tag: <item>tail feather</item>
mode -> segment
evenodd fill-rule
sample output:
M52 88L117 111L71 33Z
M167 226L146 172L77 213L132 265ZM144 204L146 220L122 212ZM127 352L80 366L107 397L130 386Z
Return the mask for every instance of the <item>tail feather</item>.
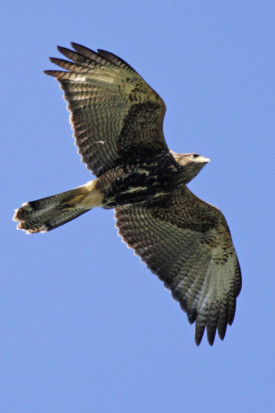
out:
M37 200L25 203L19 208L15 212L13 219L20 222L16 228L24 230L28 233L46 232L58 227L72 220L90 210L94 206L98 206L94 200L95 196L91 196L91 183L88 187L88 184L82 186L62 193ZM87 194L89 202L85 202L87 199ZM94 192L97 197L97 193L94 190Z

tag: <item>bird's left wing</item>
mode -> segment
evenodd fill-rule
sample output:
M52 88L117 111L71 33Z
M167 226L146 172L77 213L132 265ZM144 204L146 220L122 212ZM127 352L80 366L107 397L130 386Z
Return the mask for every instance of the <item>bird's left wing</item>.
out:
M180 304L183 310L187 313L190 323L196 321L195 334L195 341L199 346L206 327L209 344L213 344L217 329L221 340L225 336L227 324L231 325L234 318L237 297L241 288L241 275L238 261L227 224L223 215L219 210L196 197L188 188L185 187L151 204L117 208L115 215L119 232L123 239L159 278L164 282L165 286L171 290L173 296Z
M65 98L68 103L68 108L71 113L71 121L77 146L84 162L95 175L100 176L105 172L136 156L140 153L153 154L159 151L168 150L163 134L163 120L165 112L165 104L161 98L142 78L130 65L112 53L101 50L96 52L72 42L73 50L58 46L59 51L70 60L66 60L58 58L49 59L64 70L46 70L45 73L56 78L65 93Z

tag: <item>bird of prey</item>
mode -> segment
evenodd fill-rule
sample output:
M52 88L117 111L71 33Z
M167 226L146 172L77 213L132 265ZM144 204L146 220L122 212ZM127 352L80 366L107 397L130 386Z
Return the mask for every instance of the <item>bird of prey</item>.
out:
M217 330L221 340L225 336L227 325L233 322L237 298L241 289L241 271L226 220L220 210L196 197L186 186L210 160L197 154L178 154L168 148L163 133L163 121L166 108L162 99L128 63L111 53L100 49L96 52L72 42L72 50L62 47L57 48L68 60L57 58L49 59L64 70L45 70L46 74L56 78L65 94L76 144L83 161L97 177L84 185L62 193L26 203L16 210L14 220L19 221L18 228L29 233L46 232L66 223L95 207L114 208L117 228L123 239L146 264L148 268L160 278L186 313L190 323L195 323L195 342L199 346L206 328L209 345L213 345Z

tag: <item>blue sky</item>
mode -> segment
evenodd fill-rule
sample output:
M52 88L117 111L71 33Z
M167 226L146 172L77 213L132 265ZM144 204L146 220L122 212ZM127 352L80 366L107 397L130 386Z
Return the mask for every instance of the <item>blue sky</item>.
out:
M275 3L268 1L139 1L40 1L28 0L19 6L17 2L3 2L0 7L1 39L1 137L2 141L1 176L2 197L0 218L2 227L0 309L0 406L2 413L33 412L45 413L174 412L274 412L274 296L275 286L274 251L274 156L275 147L274 96L274 30ZM236 317L223 342L217 339L212 349L204 339L199 349L193 342L194 328L160 282L121 241L116 232L112 211L95 210L48 234L26 236L11 220L13 210L24 202L63 191L82 184L91 179L74 146L64 102L56 81L41 72L52 67L47 56L58 56L56 45L69 46L71 41L112 51L130 63L163 98L167 106L164 130L169 147L178 152L198 152L212 160L189 186L198 196L219 207L227 218L242 268L243 288L238 300Z

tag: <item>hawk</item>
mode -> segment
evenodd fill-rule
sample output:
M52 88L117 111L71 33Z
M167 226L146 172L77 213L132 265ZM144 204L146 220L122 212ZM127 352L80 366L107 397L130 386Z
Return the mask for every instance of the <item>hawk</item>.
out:
M49 59L64 70L45 70L46 74L56 78L65 94L76 144L83 161L97 177L84 185L62 193L26 203L16 210L14 220L19 221L18 228L29 233L46 232L66 223L95 207L114 208L117 229L123 239L145 263L149 269L159 277L186 313L190 323L195 323L195 342L199 346L206 328L209 345L213 345L216 331L222 340L225 336L227 325L233 322L237 298L241 289L241 271L226 220L220 210L196 197L186 186L210 160L197 154L178 154L168 148L163 133L163 121L166 108L162 99L128 63L111 53L100 49L96 52L72 42L72 50L62 47L57 48L68 60L57 58Z

